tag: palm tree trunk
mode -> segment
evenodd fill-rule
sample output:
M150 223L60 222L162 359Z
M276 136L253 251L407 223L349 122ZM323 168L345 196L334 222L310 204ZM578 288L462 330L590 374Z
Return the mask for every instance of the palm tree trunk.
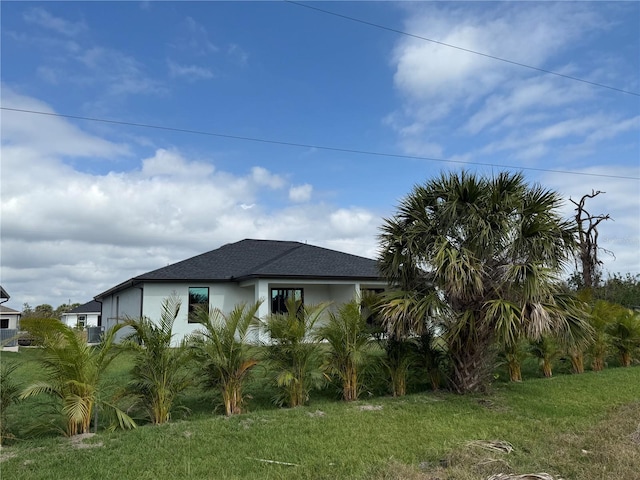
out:
M630 352L626 351L621 353L621 363L623 367L629 367L631 364L631 357Z
M552 366L551 362L549 358L544 358L542 361L542 368L544 377L549 378L553 377L552 376Z
M584 373L584 362L583 353L578 351L570 352L570 359L572 366L572 370L574 374L579 374Z
M598 372L603 370L604 368L604 360L603 356L599 355L595 356L594 357L592 363L592 370Z

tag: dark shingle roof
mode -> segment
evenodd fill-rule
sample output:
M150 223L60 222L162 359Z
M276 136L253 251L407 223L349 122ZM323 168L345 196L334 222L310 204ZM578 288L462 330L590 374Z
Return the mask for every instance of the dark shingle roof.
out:
M82 313L92 313L101 312L102 306L100 302L93 300L86 303L68 311L67 313L73 313L71 314Z
M2 286L0 284L0 298L9 300L8 299L10 298L10 296Z
M257 277L285 278L381 280L376 260L297 242L246 239L235 243L227 244L217 249L138 276L95 297L100 298L116 290L120 290L138 282L189 281L213 281L217 282L240 281Z
M377 261L366 258L327 249L297 242L246 239L235 243L225 245L217 249L136 277L136 280L194 280L239 281L250 278L275 276L279 277L348 278L358 278L379 279Z

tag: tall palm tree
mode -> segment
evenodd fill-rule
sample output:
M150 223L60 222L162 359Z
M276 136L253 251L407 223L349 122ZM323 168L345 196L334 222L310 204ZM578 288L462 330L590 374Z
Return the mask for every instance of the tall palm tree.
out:
M337 376L341 382L344 401L350 401L357 400L362 383L363 371L370 359L371 347L371 337L367 328L366 319L362 313L360 302L352 301L340 306L337 313L330 312L328 322L317 330L317 339L327 341L329 348L329 353L325 362L325 367L328 373Z
M47 394L60 399L62 403L62 411L66 418L65 435L70 436L89 432L93 412L96 407L106 408L115 413L121 428L132 428L136 425L127 414L105 400L101 395L101 379L107 367L120 351L113 348L116 334L121 326L117 326L107 331L98 346L89 346L80 333L61 323L49 323L45 331L40 331L44 354L40 360L48 378L44 381L36 382L26 387L20 395L22 399L41 394Z
M204 328L192 336L189 341L193 354L200 368L205 373L205 386L221 389L226 416L242 413L243 398L242 389L252 369L258 364L258 353L255 348L249 344L248 339L252 326L258 322L257 312L262 302L257 302L251 306L244 303L238 305L228 314L224 314L220 309L202 310L195 316Z
M121 325L133 327L133 332L127 336L127 344L135 353L134 367L132 373L133 378L127 387L129 391L143 408L153 424L161 424L169 421L176 399L191 383L191 377L187 367L190 358L184 342L176 346L172 346L173 335L172 331L174 322L180 310L181 302L177 297L170 297L163 300L160 322L156 323L149 318L129 319Z
M575 245L575 225L562 219L557 211L562 201L557 194L538 185L528 186L522 175L505 172L491 178L463 172L443 175L415 188L401 203L395 216L385 220L382 230L380 264L383 275L404 294L404 298L384 307L388 331L409 330L418 334L436 318L446 342L452 368L451 383L459 393L482 390L490 380L493 347L499 335L512 344L520 336L537 339L544 333L566 328L567 318L563 309L565 301L558 301L557 281Z
M262 327L269 337L271 342L266 346L266 355L271 368L275 374L275 381L281 392L275 401L280 405L292 407L303 405L308 401L311 389L319 386L323 379L320 368L322 354L321 345L314 338L314 329L328 304L312 305L302 305L300 301L290 297L286 303L286 314L272 314L262 323Z

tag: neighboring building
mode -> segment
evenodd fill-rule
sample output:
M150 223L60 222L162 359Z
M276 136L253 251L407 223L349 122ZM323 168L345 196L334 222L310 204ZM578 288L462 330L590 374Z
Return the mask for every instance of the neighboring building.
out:
M174 294L182 301L182 307L174 325L174 331L177 340L197 330L199 325L190 321L190 313L200 304L230 312L237 303L263 301L258 313L260 318L283 311L286 298L294 296L309 305L330 301L334 307L358 297L366 290L379 290L387 285L380 275L375 260L297 242L246 239L171 265L132 278L94 297L102 304L102 317L106 329L126 318L137 318L144 316L155 320L160 318L162 300Z
M79 328L83 329L89 327L96 327L102 325L102 321L101 310L102 306L99 301L92 300L61 315L61 321L68 326L74 328Z
M17 330L19 327L19 323L21 315L21 312L12 309L3 305L0 305L0 329L6 329Z
M21 313L3 305L1 305L10 299L10 296L2 286L0 286L0 349L4 350L9 349L18 348L17 337L20 321Z

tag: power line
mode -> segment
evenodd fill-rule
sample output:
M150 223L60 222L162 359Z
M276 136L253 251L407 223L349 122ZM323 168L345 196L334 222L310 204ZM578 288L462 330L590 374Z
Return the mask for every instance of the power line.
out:
M593 177L622 179L629 180L640 180L640 177L633 177L617 175L591 173L574 171L515 166L511 165L456 160L382 152L328 146L250 137L189 129L149 124L64 114L6 107L0 107L0 110L39 115L97 122L118 125L153 129L173 132L207 136L285 146L308 148L314 148L320 150L374 156L448 163L501 168L516 170L525 170L551 173L577 175Z
M510 64L575 81L595 86L608 89L622 93L640 97L640 93L622 89L572 76L518 62L489 54L450 44L407 32L382 25L346 15L334 12L306 4L291 0L282 0L285 2L351 21L399 34L455 49Z

